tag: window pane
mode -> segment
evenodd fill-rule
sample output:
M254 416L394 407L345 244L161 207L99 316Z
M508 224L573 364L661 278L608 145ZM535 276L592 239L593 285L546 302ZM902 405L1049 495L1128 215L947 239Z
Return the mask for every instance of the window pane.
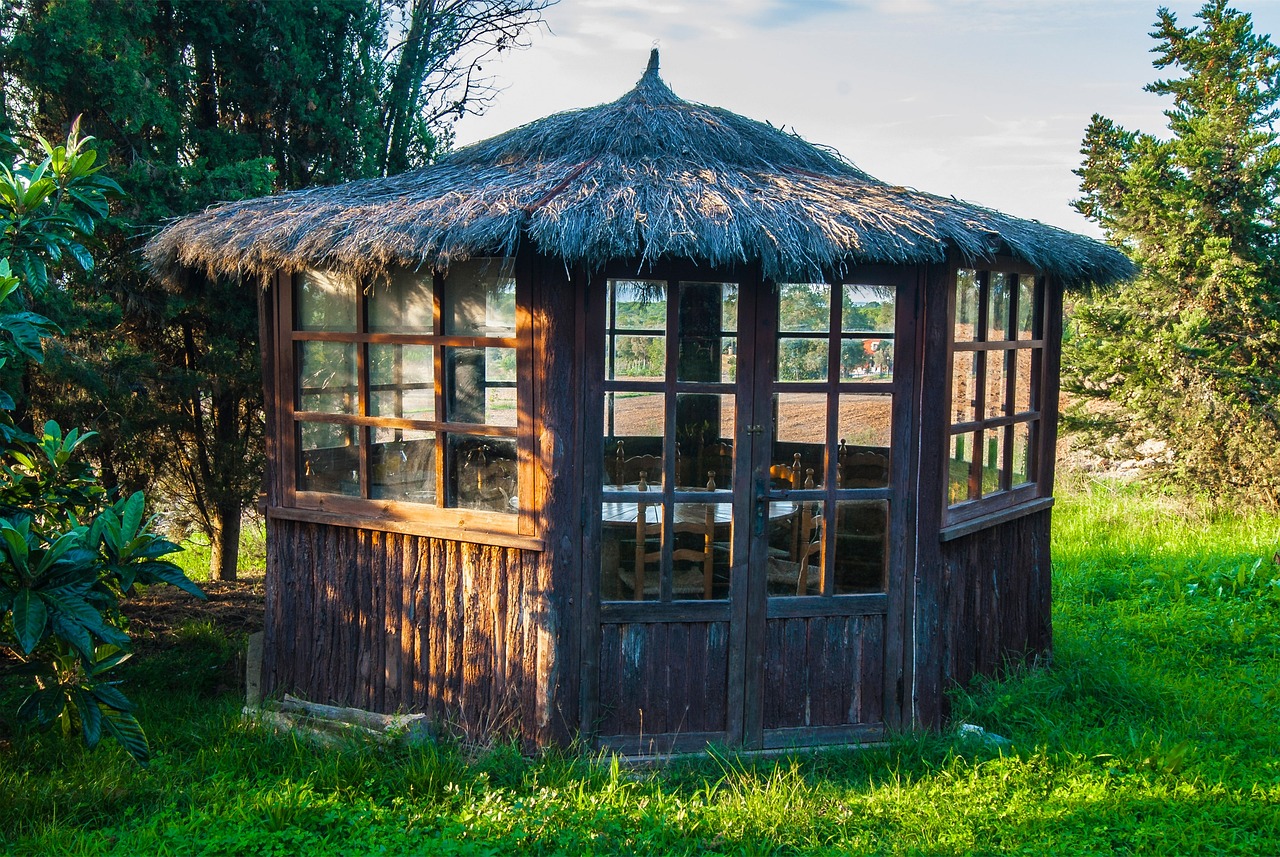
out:
M802 502L786 501L769 502L768 521L767 589L769 596L821 595L822 573L823 502L810 500Z
M722 300L721 309L722 321L721 325L723 330L727 332L738 330L739 285L735 283L723 283L722 288Z
M511 260L499 258L484 258L452 263L444 281L443 315L446 334L503 337L515 336L515 280L511 271Z
M655 503L617 502L606 501L602 504L601 583L601 599L606 600L657 600L661 569L662 506L659 497L655 496Z
M984 408L985 418L993 418L1005 415L1005 404L1007 393L1005 371L1008 352L1003 350L993 350L986 353L986 362Z
M673 543L672 600L691 600L728 597L732 519L732 506L727 503L675 503L670 536Z
M1018 339L1033 339L1038 335L1037 312L1037 304L1038 290L1035 286L1035 277L1023 275L1018 278L1018 317L1016 326Z
M433 346L369 344L370 399L369 415L424 420L433 420L435 416L434 352Z
M725 377L722 349L726 308L723 303L726 288L734 291L736 311L736 288L733 284L681 282L678 311L679 351L676 380L713 382L732 381L732 375Z
M881 488L888 487L890 472L890 449L850 445L842 438L837 455L837 467L838 489Z
M951 423L972 422L976 417L976 364L974 352L954 351L953 356Z
M809 381L825 381L828 376L828 359L829 345L826 339L778 338L778 358L777 379L782 382Z
M839 399L839 411L837 419L838 437L847 447L886 454L891 446L892 426L892 394L840 394Z
M612 350L606 357L609 370L606 377L611 380L650 381L661 381L665 379L666 353L666 340L664 336L624 335L612 336Z
M297 342L298 389L297 410L344 414L356 414L358 394L356 367L356 347L354 343L314 341Z
M989 428L983 432L983 460L981 493L985 495L1002 490L1004 469L1003 453L1004 449L1005 427Z
M887 570L889 503L884 500L866 501L837 501L836 506L834 564L834 595L880 592L885 591Z
M299 422L297 440L299 456L297 490L360 496L359 463L356 426L331 423Z
M841 344L840 381L872 382L877 381L891 381L893 376L894 348L894 341L890 339L844 339Z
M606 485L621 487L637 487L642 481L647 485L660 486L663 479L662 455L665 432L665 396L659 393L610 392L605 395L604 432L604 477Z
M830 328L830 285L823 283L779 283L779 332L827 332Z
M987 341L997 341L1009 339L1009 315L1013 275L993 272L989 274L988 297Z
M433 274L428 270L415 272L399 269L392 273L389 279L375 282L369 291L367 309L369 331L376 332L431 334L434 328Z
M1031 382L1033 360L1037 359L1042 350L1026 348L1015 351L1016 368L1013 413L1017 414L1032 411L1034 407Z
M841 329L846 332L858 331L893 332L895 328L896 292L893 287L850 284L843 284L843 299Z
M302 273L295 278L295 307L296 329L306 331L331 331L354 332L356 328L356 302L358 293L355 281L348 277L330 272L310 270Z
M1018 423L1013 426L1013 457L1011 482L1014 487L1023 484L1035 481L1037 477L1035 472L1034 463L1033 447L1035 432L1038 422Z
M821 487L824 470L824 452L826 445L827 396L821 393L800 393L796 394L776 394L775 399L775 436L771 466L771 478L775 487L801 489L809 487Z
M606 323L610 328L636 330L666 331L667 309L667 283L659 281L610 280L608 286L608 317Z
M719 490L732 488L733 439L735 397L731 395L703 394L678 394L676 401L676 467L677 485L695 488L706 488L710 479Z
M407 430L373 427L372 432L371 461L372 471L371 498L431 504L436 503L436 455L435 434L429 431Z
M957 273L956 302L954 340L958 342L976 340L978 333L978 289L976 272L970 269L960 269Z
M515 439L449 434L446 443L447 456L446 478L453 505L462 508L471 508L516 515L518 508L518 481L516 443Z
M952 436L950 441L948 491L948 502L954 504L978 498L978 483L972 476L972 464L978 435L974 431Z
M514 384L515 376L515 348L444 348L446 404L446 420L452 422L500 425L515 425L516 401Z

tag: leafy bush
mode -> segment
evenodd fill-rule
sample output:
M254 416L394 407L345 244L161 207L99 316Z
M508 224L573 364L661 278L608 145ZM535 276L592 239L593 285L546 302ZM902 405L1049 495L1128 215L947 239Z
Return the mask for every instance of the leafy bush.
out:
M139 584L171 583L201 598L204 594L166 557L179 549L152 531L141 492L114 501L79 452L92 433L45 423L38 437L13 418L20 399L14 371L43 360L42 341L57 329L48 319L23 308L24 291L43 291L49 284L49 265L69 256L88 271L93 263L85 244L107 211L107 196L117 189L112 181L96 175L94 152L73 128L65 146L54 147L40 139L46 157L38 161L19 154L18 163L0 170L0 371L13 361L0 389L0 644L20 661L19 673L30 677L34 689L18 709L19 717L43 727L59 725L65 735L77 730L89 747L97 746L104 733L111 735L142 765L149 759L148 742L134 715L134 707L109 675L129 657L129 640L118 604Z

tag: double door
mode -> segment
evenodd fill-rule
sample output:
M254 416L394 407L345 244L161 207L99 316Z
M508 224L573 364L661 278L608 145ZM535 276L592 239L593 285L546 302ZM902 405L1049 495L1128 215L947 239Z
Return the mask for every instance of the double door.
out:
M583 723L601 745L637 755L695 749L710 743L762 748L869 740L901 717L905 586L911 565L909 503L904 502L914 464L910 449L916 287L900 269L865 269L829 283L773 283L694 270L663 270L646 277L603 277L593 290L587 319L591 402L603 401L599 424L586 428L601 444L587 453L588 491L584 535L587 611L593 618L583 649Z

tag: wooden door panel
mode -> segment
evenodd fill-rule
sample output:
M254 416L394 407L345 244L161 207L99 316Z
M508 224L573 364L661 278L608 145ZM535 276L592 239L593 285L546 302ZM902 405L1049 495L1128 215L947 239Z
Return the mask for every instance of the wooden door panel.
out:
M726 728L729 649L728 622L639 622L602 625L599 683L600 695L598 734L602 743L614 746L620 741L645 737L655 738L684 736L713 733L723 736Z
M882 724L883 716L884 615L824 616L804 618L769 619L766 623L764 656L765 686L772 691L764 695L763 722L764 730L816 728Z

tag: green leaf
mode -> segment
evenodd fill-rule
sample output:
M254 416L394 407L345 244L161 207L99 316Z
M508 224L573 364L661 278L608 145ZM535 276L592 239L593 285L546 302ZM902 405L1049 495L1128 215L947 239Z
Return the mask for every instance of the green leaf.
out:
M180 567L167 561L148 562L142 569L143 574L150 579L143 582L163 582L174 586L202 600L207 600L207 594L184 574Z
M29 588L19 589L14 598L12 619L18 643L24 655L29 655L44 637L48 621L48 611L43 600Z
M67 701L66 695L61 687L53 686L39 690L27 697L18 709L18 717L23 720L32 721L42 725L47 725L57 719L65 709Z
M121 518L121 538L124 543L132 542L136 537L141 526L144 512L145 500L143 491L135 491L123 504L123 508L120 512ZM121 504L117 504L117 509L120 510Z
M53 630L56 635L71 646L87 660L92 658L94 650L93 640L85 626L72 615L55 611L52 621Z
M113 683L100 683L92 686L89 691L102 703L120 711L134 711L136 706L117 689Z
M86 746L92 749L98 744L101 738L103 717L97 699L83 689L77 689L73 695L73 703L80 718L83 738Z
M102 707L103 721L109 731L129 754L144 768L148 763L150 756L149 746L146 737L135 716L131 713L108 707Z

